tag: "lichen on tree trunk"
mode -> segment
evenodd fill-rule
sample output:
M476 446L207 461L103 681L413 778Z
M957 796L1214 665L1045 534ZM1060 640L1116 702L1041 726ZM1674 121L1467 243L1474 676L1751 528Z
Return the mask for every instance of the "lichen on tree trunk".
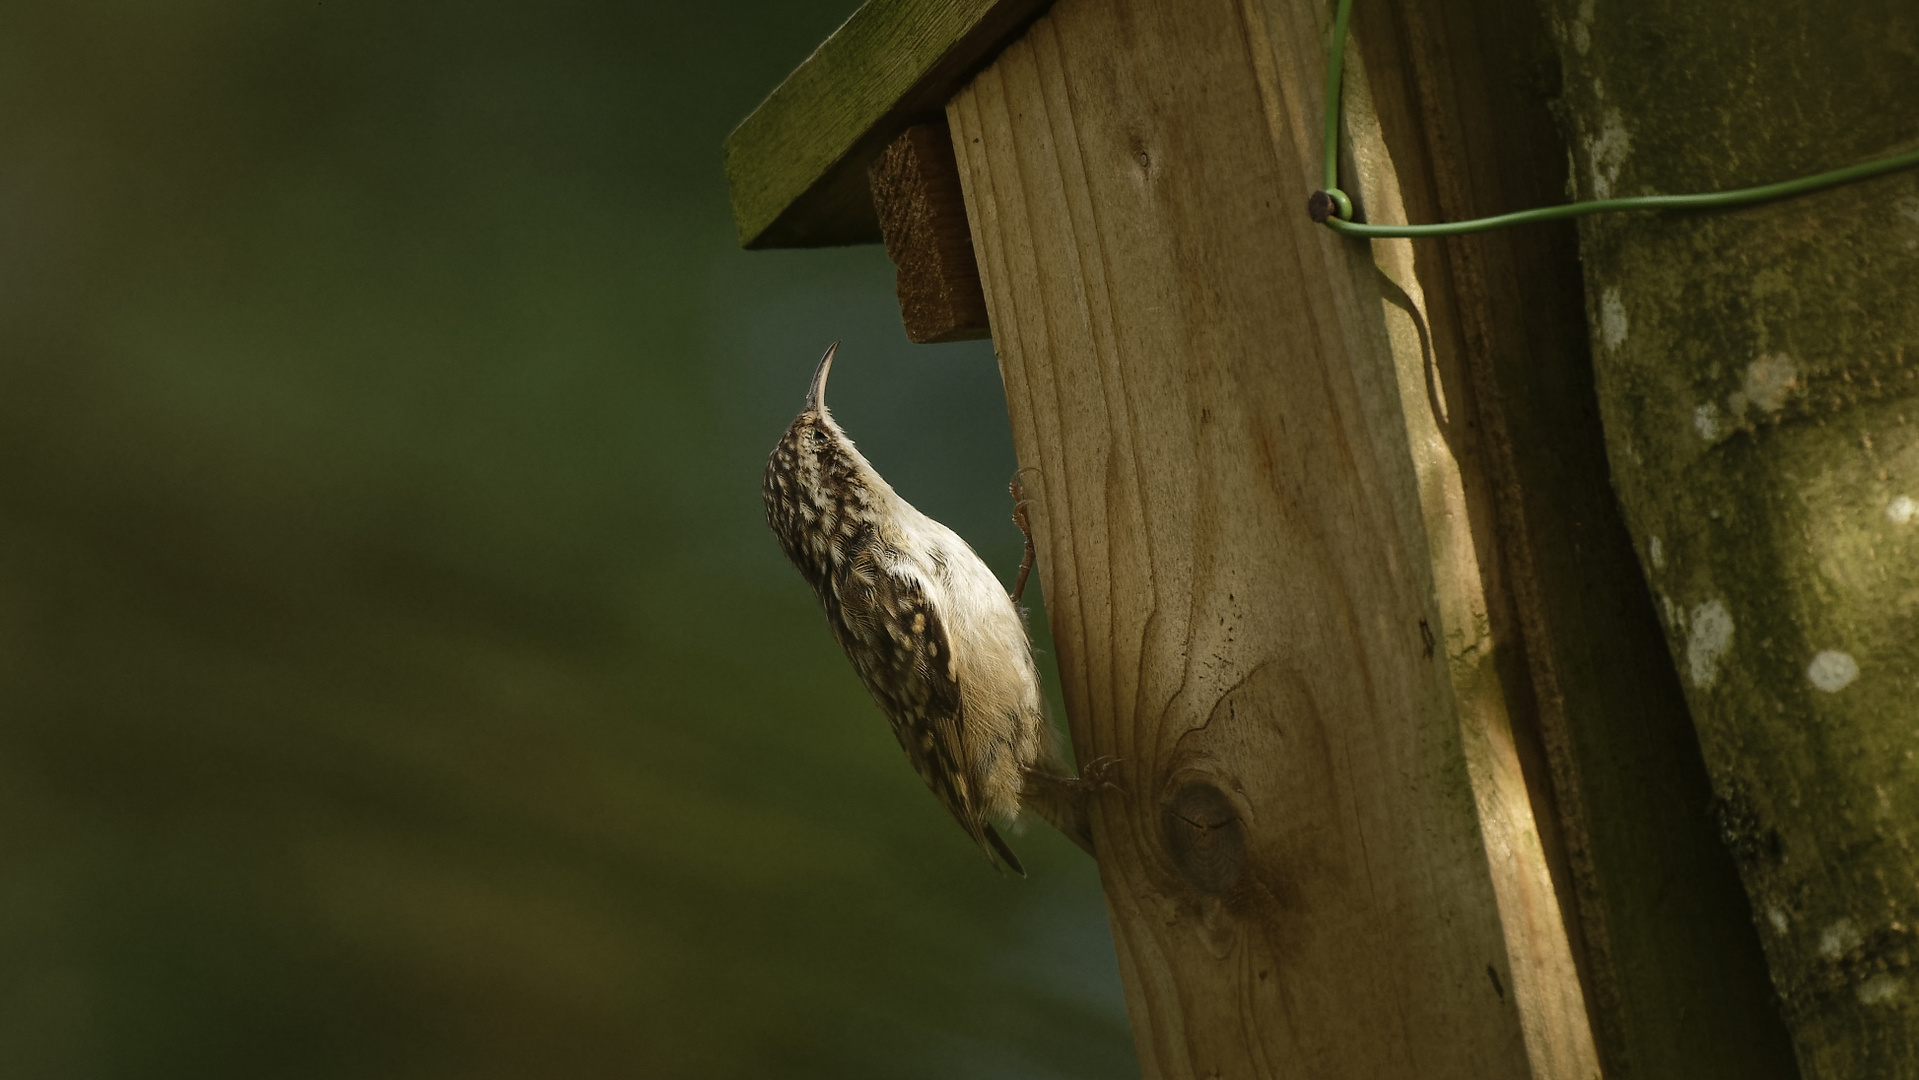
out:
M1919 750L1919 198L1919 174L1907 173L1756 208L1699 215L1622 215L1587 219L1581 231L1597 376L1613 477L1690 703L1719 801L1723 832L1742 871L1803 1072L1810 1078L1919 1077ZM1832 5L1711 0L1626 7L1602 0L1545 0L1566 72L1562 109L1580 198L1725 189L1798 176L1919 147L1919 8L1907 0Z

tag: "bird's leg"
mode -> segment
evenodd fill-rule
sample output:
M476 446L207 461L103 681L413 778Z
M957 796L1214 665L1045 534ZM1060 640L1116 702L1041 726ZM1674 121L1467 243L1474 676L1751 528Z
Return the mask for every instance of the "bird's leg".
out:
M1042 766L1025 770L1021 799L1023 808L1030 810L1052 825L1090 855L1095 855L1090 823L1090 799L1098 793L1121 790L1115 778L1119 759L1108 756L1094 759L1081 768L1079 776L1069 776Z
M1056 746L1049 746L1035 765L1022 770L1021 807L1035 813L1092 856L1095 852L1090 822L1090 798L1096 793L1120 790L1114 778L1118 759L1107 755L1088 761L1077 776L1071 775ZM1022 475L1040 470L1029 467L1016 471L1009 484L1009 493L1014 500L1013 519L1024 537L1024 556L1010 597L1016 604L1021 600L1036 554L1028 513L1032 500L1025 497Z
M1035 549L1027 509L1032 500L1025 499L1020 474L1032 470L1022 469L1014 475L1009 485L1009 493L1014 500L1013 521L1021 530L1024 540L1024 550L1022 562L1010 597L1016 605L1021 599L1028 577L1035 560Z

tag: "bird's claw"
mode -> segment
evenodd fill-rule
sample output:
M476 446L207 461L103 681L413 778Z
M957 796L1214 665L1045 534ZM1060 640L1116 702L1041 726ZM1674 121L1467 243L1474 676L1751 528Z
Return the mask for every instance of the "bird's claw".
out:
M1012 519L1022 533L1024 544L1023 556L1015 584L1009 595L1015 604L1020 603L1036 554L1028 512L1031 500L1024 498L1024 488L1020 478L1021 473L1034 470L1022 469L1015 473L1009 484L1009 492L1014 501Z
M1080 767L1079 784L1090 792L1116 792L1124 790L1119 781L1121 759L1111 755L1103 755L1086 762Z

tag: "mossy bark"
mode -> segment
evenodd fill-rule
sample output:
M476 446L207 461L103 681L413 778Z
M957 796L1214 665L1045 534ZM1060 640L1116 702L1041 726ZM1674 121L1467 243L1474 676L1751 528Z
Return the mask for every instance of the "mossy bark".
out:
M1581 236L1598 385L1615 485L1657 601L1718 796L1722 828L1750 894L1777 992L1807 1078L1919 1077L1919 852L1919 459L1919 175L1910 172L1794 200L1712 214L1588 218ZM1919 147L1919 9L1908 0L1830 4L1695 0L1626 6L1602 0L1544 0L1566 72L1563 107L1578 197L1717 190L1794 177Z

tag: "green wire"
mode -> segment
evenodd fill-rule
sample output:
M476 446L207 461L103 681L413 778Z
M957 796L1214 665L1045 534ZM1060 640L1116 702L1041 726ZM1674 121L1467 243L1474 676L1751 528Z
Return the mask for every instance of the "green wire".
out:
M1655 195L1588 201L1456 222L1419 225L1376 225L1351 222L1352 202L1337 186L1337 157L1343 53L1352 0L1339 0L1329 61L1326 97L1324 156L1325 195L1330 197L1332 212L1323 223L1344 235L1368 238L1411 238L1459 235L1545 221L1616 211L1699 210L1740 206L1794 196L1919 166L1919 150L1786 181L1720 192L1682 195Z
M1338 173L1337 154L1344 45L1352 0L1340 0L1337 7L1333 40L1329 58L1326 94L1324 154L1324 187L1330 194L1338 191ZM1342 206L1342 217L1350 217L1350 203ZM1343 203L1343 192L1334 197Z

